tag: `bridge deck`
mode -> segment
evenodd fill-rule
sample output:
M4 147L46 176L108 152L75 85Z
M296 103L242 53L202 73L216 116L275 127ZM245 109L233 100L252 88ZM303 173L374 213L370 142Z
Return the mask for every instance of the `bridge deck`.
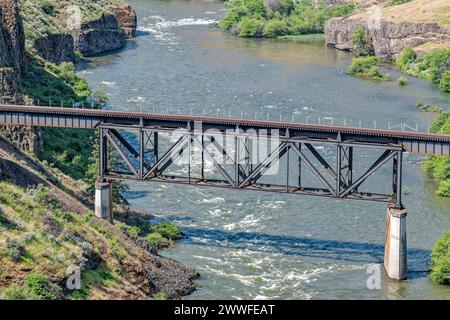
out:
M325 125L318 125L273 121L241 119L205 116L158 114L135 112L128 112L105 110L30 106L9 105L0 105L0 125L40 126L88 129L97 127L101 124L127 128L165 128L169 129L186 128L189 123L201 122L203 130L211 129L226 130L233 130L237 127L244 131L251 129L259 132L263 130L279 130L279 134L283 136L289 131L289 137L294 138L329 140L338 140L374 144L386 144L401 145L405 151L420 154L429 154L450 156L450 135L375 129Z

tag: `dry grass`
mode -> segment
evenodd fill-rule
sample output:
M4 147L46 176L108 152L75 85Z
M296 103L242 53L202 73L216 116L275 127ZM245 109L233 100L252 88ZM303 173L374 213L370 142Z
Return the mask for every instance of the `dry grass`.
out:
M404 4L388 7L381 8L381 18L385 20L400 22L429 23L437 23L441 25L450 25L450 1L446 0L414 0ZM356 18L366 18L375 13L370 10L353 16Z

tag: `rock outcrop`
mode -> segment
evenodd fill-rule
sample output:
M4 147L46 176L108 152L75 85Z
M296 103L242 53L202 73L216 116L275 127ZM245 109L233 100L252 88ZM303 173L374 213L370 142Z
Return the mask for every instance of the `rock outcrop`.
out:
M416 0L405 4L393 7L373 9L369 11L345 17L333 18L326 22L325 27L326 44L341 50L347 50L351 51L356 49L351 40L356 29L360 27L364 28L373 48L374 53L381 58L388 60L395 60L407 46L416 47L429 43L440 44L441 46L450 45L450 26L438 22L445 21L440 15L442 10L450 9L450 5L441 0L424 1L426 0Z
M11 0L0 0L0 103L22 103L24 98L21 94L21 79L23 70L26 66L25 42L24 31L21 19L19 13L17 1ZM24 150L32 152L37 151L40 145L39 134L39 130L35 128L14 127L10 126L2 126L0 130L4 136Z
M74 61L76 56L75 55L75 51L74 40L71 34L48 34L43 37L36 39L34 43L35 48L41 57L56 64L69 61Z
M96 19L85 21L81 24L80 29L71 31L67 30L65 26L60 24L64 19L55 19L54 23L60 31L59 33L51 33L45 34L34 40L34 47L40 56L47 60L57 64L67 61L75 61L76 57L75 51L79 52L84 56L91 56L121 49L126 46L126 39L134 37L137 25L137 15L133 8L126 3L111 6Z
M74 43L74 49L85 56L90 56L124 48L126 45L126 38L124 32L120 28L117 18L113 15L102 15L101 18L81 25L81 30L73 31L72 35Z
M18 6L16 1L0 0L0 94L3 100L16 100L21 98L18 95L20 85L22 69L25 64L26 57L25 54L25 44L23 26L19 15Z
M420 23L402 22L398 23L384 20L379 20L379 27L375 28L370 27L366 19L351 17L334 18L328 21L325 26L326 43L331 46L341 50L347 50L351 51L357 48L352 43L351 39L355 31L359 27L363 27L371 40L374 53L381 58L388 60L395 60L407 46L416 47L429 42L440 43L450 43L450 27L441 26L436 23Z
M134 9L128 4L113 6L113 10L117 19L119 26L124 32L126 37L129 38L135 37L137 25L137 15Z

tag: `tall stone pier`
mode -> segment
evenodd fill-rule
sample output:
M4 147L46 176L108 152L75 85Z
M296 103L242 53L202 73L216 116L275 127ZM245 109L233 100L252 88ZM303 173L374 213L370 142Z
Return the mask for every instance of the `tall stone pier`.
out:
M407 278L407 245L406 222L407 213L405 209L399 209L389 205L387 211L386 239L385 244L385 249L384 266L389 278L393 280L403 280Z
M113 223L113 213L112 190L112 185L111 181L102 181L98 180L95 185L95 215L102 219L107 220L111 223Z

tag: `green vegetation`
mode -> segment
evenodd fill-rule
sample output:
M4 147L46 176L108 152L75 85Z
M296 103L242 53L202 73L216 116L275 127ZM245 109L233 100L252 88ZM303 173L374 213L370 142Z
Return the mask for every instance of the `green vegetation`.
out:
M358 26L355 30L352 36L351 41L354 46L355 46L355 50L353 51L356 56L365 56L370 54L373 53L372 42L371 38L370 37L362 26Z
M97 287L103 287L107 286L116 287L118 281L120 281L119 277L111 272L105 263L101 263L95 270L88 270L82 273L81 282L81 288L72 291L69 295L70 298L77 300L84 299L88 299L92 294L92 288Z
M152 296L152 300L168 300L169 297L164 293L157 293Z
M156 224L151 226L151 231L161 234L164 237L168 239L173 240L181 239L182 237L182 233L179 227L173 223L171 222L162 222L158 224Z
M373 56L364 57L354 58L349 66L348 71L350 74L359 78L372 80L376 81L385 80L390 80L389 76L382 74L377 66L380 61L377 57Z
M50 282L49 278L47 276L40 274L30 274L25 281L24 286L27 289L43 300L55 300L59 298L62 290L56 285Z
M154 224L149 219L149 217L136 214L117 214L116 217L117 220L116 225L118 229L132 238L142 237L148 241L153 246L158 249L164 249L174 244L176 240L182 239L183 235L180 228L172 222L166 221Z
M3 292L0 298L4 300L39 300L39 297L30 290L24 287L20 287L16 285L11 285L3 290Z
M171 222L162 222L160 223L151 225L149 228L150 233L145 235L145 239L151 244L158 249L165 248L173 244L175 240L181 239L183 235L179 227Z
M431 269L430 278L434 283L446 285L450 285L450 232L446 232L436 243L432 250L431 257Z
M425 172L428 176L440 181L438 189L436 192L439 195L445 197L450 197L450 158L446 157L438 156L432 156L425 162L424 167ZM431 132L437 133L441 133L450 134L450 113L445 112L441 112L435 121L430 129Z
M419 57L413 49L407 46L397 61L397 64L404 73L421 78L430 80L440 88L443 92L450 92L450 71L448 70L450 67L450 49L433 51L428 53L423 57Z
M350 14L356 10L356 6L352 4L339 5L328 8L321 4L315 4L315 2L310 0L300 0L295 2L291 0L281 0L276 8L269 8L263 0L229 0L225 4L229 11L219 24L224 31L229 31L242 37L258 37L274 38L289 35L299 35L306 34L323 33L325 21L331 18Z
M67 18L75 12L67 9L72 5L77 5L81 11L82 23L100 18L104 14L108 14L112 13L112 5L124 3L122 0L104 0L100 1L80 0L28 0L20 2L21 8L21 15L23 20L28 49L32 48L32 42L45 34L57 34L67 32L66 27L61 21L67 21Z
M408 80L404 77L399 77L397 80L398 85L403 86L407 85L408 84Z
M427 112L441 112L443 111L441 107L437 106L430 105L424 104L426 103L419 102L416 107L422 111Z
M165 248L169 246L170 246L170 241L162 236L160 233L155 233L150 233L145 236L145 239L152 245L156 248L158 249Z
M50 189L43 187L26 190L3 180L0 184L0 233L5 241L0 241L0 264L2 268L0 279L5 287L0 287L0 298L5 299L45 299L50 300L63 298L76 299L86 299L98 297L99 291L104 292L103 288L109 288L116 292L121 290L128 273L134 272L133 265L140 269L141 261L140 251L136 247L132 247L124 240L127 236L119 230L108 224L93 218L92 214L81 216L67 209L63 200L58 199ZM82 288L71 292L63 291L60 286L65 283L67 267L77 265L82 267L81 280ZM138 233L139 228L129 227L131 236ZM22 283L20 280L23 270L29 270ZM13 260L11 256L12 248L14 248ZM14 220L15 226L9 222Z
M58 66L49 62L45 62L36 60L31 60L27 65L23 82L22 83L23 93L39 101L44 105L49 105L52 100L54 106L61 106L60 101L63 101L65 107L72 107L72 103L84 101L89 97L91 93L88 84L84 78L76 75L73 63L63 63Z
M389 0L387 4L385 5L388 6L393 6L402 4L410 2L412 0Z

